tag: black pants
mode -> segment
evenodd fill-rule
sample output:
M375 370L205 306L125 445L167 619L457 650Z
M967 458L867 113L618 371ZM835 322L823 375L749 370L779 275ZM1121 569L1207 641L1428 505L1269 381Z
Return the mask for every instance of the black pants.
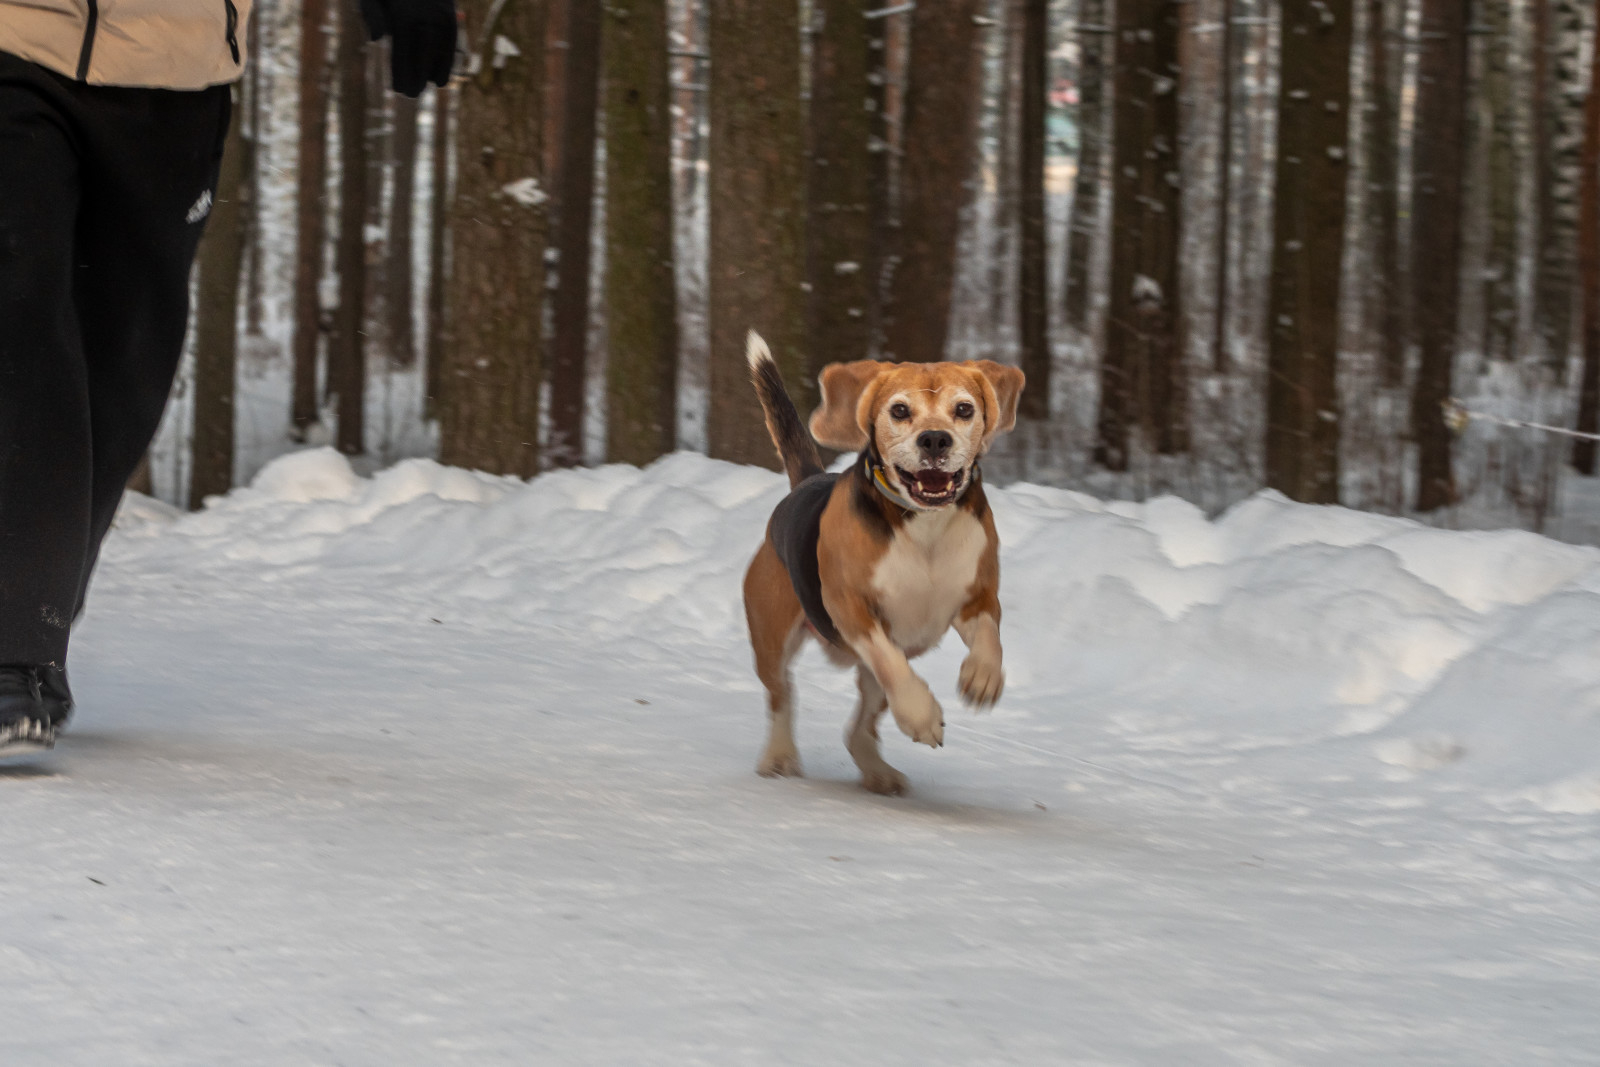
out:
M178 363L187 322L189 272L212 199L231 105L228 86L193 92L87 86L0 52L0 664L65 663L70 624L81 608L90 573L123 491L157 428Z

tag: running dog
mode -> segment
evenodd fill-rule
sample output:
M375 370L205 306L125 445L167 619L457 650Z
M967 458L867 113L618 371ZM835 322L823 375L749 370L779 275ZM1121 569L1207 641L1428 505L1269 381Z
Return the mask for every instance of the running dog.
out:
M936 748L943 744L943 709L908 661L934 647L953 625L969 651L958 676L961 696L977 709L992 706L1003 690L997 535L980 477L979 460L999 434L1013 429L1025 375L1019 370L990 361L924 364L865 361L830 364L820 374L822 401L806 432L765 342L751 331L746 353L767 426L793 489L775 510L744 582L744 600L758 676L769 693L770 731L757 771L764 776L799 776L802 770L793 735L793 699L789 665L807 634L816 637L838 666L855 664L860 701L845 740L867 790L891 796L905 792L908 780L880 756L877 721L887 707L905 735ZM861 452L847 474L825 474L813 438L827 448Z

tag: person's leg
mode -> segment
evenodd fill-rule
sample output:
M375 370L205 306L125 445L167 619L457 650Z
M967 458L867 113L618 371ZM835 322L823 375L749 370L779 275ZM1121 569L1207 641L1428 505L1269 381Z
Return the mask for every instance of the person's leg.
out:
M70 98L42 69L0 52L0 667L62 663L89 544L91 467L90 409L85 362L73 296L73 245L80 191L79 137L70 116Z
M82 213L79 218L77 267L74 285L88 375L93 470L87 554L78 585L76 608L80 611L99 549L127 483L156 432L180 358L188 315L189 273L213 198L230 108L227 86L196 92L86 87L75 87L85 139Z

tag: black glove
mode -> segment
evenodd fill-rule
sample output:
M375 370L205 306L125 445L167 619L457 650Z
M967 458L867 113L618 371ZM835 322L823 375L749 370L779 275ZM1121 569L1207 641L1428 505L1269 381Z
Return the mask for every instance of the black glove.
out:
M454 58L457 32L454 0L360 0L361 12L373 41L391 35L391 69L393 90L409 97L417 97L429 81L442 87L448 82Z

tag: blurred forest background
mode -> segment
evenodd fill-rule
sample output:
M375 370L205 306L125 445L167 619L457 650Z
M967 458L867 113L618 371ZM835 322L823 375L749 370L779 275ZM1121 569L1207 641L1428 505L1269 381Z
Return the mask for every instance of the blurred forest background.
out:
M360 32L356 0L258 0L220 194L197 265L191 350L141 487L191 507L247 479L271 456L306 443L329 443L375 467L412 454L521 477L562 465L648 461L682 447L741 462L775 462L743 365L743 333L754 326L769 339L802 409L814 403L816 370L831 360L992 358L1021 365L1030 377L1018 430L986 461L991 479L1023 478L1127 499L1174 492L1214 512L1260 489L1458 526L1518 525L1574 540L1600 541L1595 442L1509 422L1596 432L1600 413L1600 99L1593 0L463 0L455 83L414 102L386 92L386 56Z

